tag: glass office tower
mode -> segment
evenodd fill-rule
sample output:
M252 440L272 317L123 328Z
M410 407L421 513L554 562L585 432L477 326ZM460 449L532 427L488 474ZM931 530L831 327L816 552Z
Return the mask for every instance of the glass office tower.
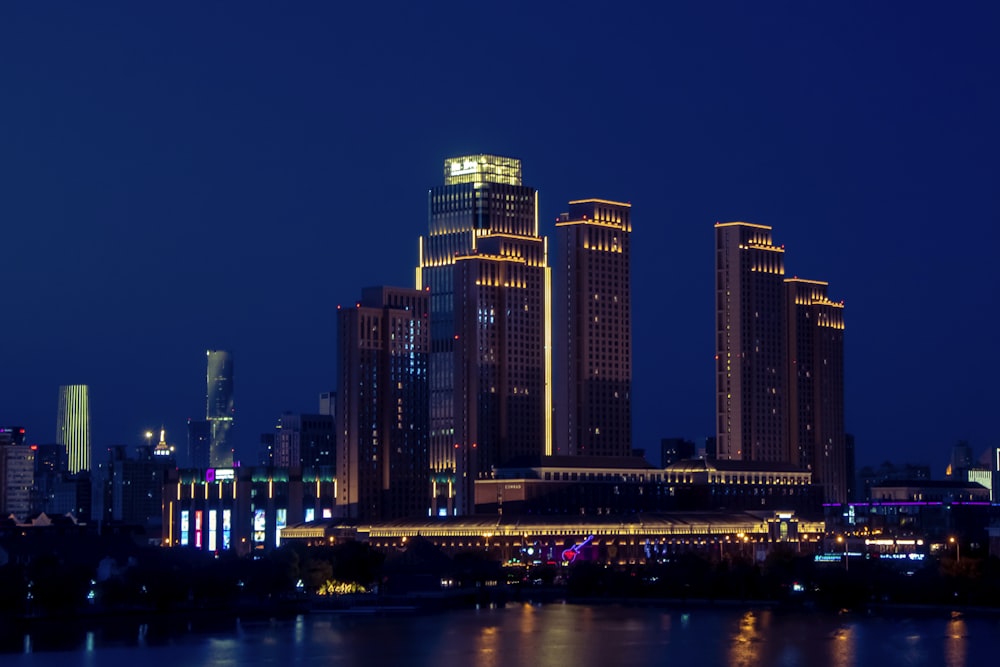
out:
M230 352L219 350L207 350L207 361L206 419L210 425L209 467L233 467L234 457L234 444L232 440L232 431L234 415L233 384L233 362Z
M438 513L472 512L472 482L509 457L528 452L539 455L551 453L551 338L550 308L551 276L547 261L547 241L539 233L536 190L522 184L520 159L482 154L445 159L443 184L428 191L429 233L420 239L420 265L417 270L417 289L430 288L432 353L430 358L431 462ZM461 397L456 392L456 380L461 377Z
M91 442L89 400L89 389L87 385L66 385L60 387L57 423L57 443L65 446L68 454L68 468L71 473L91 470Z

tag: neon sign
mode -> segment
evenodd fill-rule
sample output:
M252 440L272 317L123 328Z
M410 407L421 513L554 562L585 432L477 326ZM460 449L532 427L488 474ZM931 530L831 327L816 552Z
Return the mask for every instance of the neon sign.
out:
M567 549L562 552L562 560L568 563L573 563L579 555L582 548L586 546L594 539L594 535L590 535L582 542Z

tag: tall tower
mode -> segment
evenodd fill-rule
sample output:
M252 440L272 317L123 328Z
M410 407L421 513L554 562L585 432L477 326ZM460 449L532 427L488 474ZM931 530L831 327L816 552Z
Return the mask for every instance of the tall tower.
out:
M363 289L362 298L354 308L338 309L338 367L341 381L336 395L337 463L337 503L346 517L370 521L425 515L430 504L430 476L428 442L429 396L428 368L430 351L429 299L426 291L391 287Z
M56 437L57 443L66 446L68 457L68 468L71 473L90 470L91 466L91 443L89 397L88 385L66 385L60 387Z
M823 485L825 501L843 503L848 502L848 480L844 407L844 302L833 302L827 297L827 282L791 278L785 280L788 351L790 355L788 370L789 435L791 462L803 468L812 470L815 482Z
M447 159L444 164L444 184L429 191L429 235L420 239L420 265L417 270L417 289L429 288L432 347L430 362L431 439L430 462L436 479L449 478L448 503L452 512L471 512L473 480L510 456L525 451L538 455L551 453L551 330L550 309L551 275L547 260L547 241L539 233L536 189L522 185L520 159L490 155L473 155Z
M234 415L233 386L233 361L230 353L222 350L207 350L207 361L206 419L210 424L209 467L232 467L234 460L234 444L232 440L232 431Z
M558 346L556 365L562 381L557 389L557 452L571 455L627 456L631 454L631 390L632 368L630 282L630 204L596 199L569 201L569 211L561 215L556 225L557 270L556 275L556 321L563 335L562 345Z
M784 248L772 244L771 227L741 222L715 224L716 246L716 374L717 458L722 459L773 462L790 461L787 427L787 347L783 304Z

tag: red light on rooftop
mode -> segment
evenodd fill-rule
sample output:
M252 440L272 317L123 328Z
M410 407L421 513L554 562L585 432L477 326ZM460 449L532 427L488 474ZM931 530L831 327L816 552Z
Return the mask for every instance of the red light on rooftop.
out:
M35 451L39 450L38 449L38 445L37 444L34 444L30 445L30 450ZM23 433L23 430L22 431Z

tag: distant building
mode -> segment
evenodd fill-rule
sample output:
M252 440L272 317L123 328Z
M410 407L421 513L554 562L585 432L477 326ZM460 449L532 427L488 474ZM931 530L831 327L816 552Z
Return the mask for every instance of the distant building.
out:
M34 497L32 505L32 513L45 512L51 513L50 506L56 486L64 477L68 476L68 454L65 446L58 444L42 444L36 446L34 464Z
M329 391L327 392L322 392L319 396L319 407L318 414L325 415L334 416L336 409L336 391Z
M990 491L979 484L955 480L934 481L936 480L911 480L887 481L872 485L870 493L871 501L828 505L826 519L829 532L864 531L885 538L915 538L947 544L950 539L986 544L989 538L987 528L1000 518L1000 514L989 500Z
M269 433L262 433L259 440L257 462L259 466L271 466L275 465L276 442L276 435L273 431Z
M60 387L56 437L57 443L66 446L68 454L69 471L74 473L91 469L91 442L89 396L89 389L87 385L65 385Z
M278 422L275 433L272 459L275 466L289 467L324 466L336 468L334 419L332 415L283 413Z
M209 465L213 467L232 467L234 460L233 426L234 422L233 377L233 361L230 352L221 350L207 350L207 373L206 418L210 427Z
M569 201L569 210L561 215L556 224L556 259L555 320L560 327L560 343L557 347L556 367L560 374L556 410L559 420L557 452L564 455L627 456L631 453L632 324L630 266L631 226L631 204L597 199Z
M973 456L971 447L967 441L960 441L952 447L950 459L949 463L946 469L946 476L960 479L964 479L968 470L973 466Z
M169 462L155 455L149 446L137 446L135 457L128 456L127 447L122 444L108 447L106 459L99 464L95 481L100 490L100 497L95 499L101 506L100 518L106 522L117 522L158 528L162 517L162 491L166 471L175 467Z
M338 366L340 378L337 400L337 506L341 516L367 521L426 514L430 503L430 462L428 456L429 383L428 366L431 337L427 291L390 287L376 287L363 290L362 298L355 306L338 310Z
M696 458L696 450L694 442L681 438L665 438L661 440L661 467L665 467L682 460Z
M12 515L23 521L31 514L34 485L34 468L35 446L20 444L0 445L0 454L4 459L3 476L0 480L0 509L4 517Z
M855 440L854 435L845 433L845 458L847 474L846 478L848 494L847 492L848 500L852 502L858 500L856 460Z
M871 499L871 489L887 482L910 481L929 481L931 477L930 467L926 465L904 464L895 464L887 461L876 467L864 466L858 472L858 481L861 500L867 501Z
M209 467L210 459L211 429L211 422L207 420L195 420L189 418L187 424L187 464L192 467L205 468Z

